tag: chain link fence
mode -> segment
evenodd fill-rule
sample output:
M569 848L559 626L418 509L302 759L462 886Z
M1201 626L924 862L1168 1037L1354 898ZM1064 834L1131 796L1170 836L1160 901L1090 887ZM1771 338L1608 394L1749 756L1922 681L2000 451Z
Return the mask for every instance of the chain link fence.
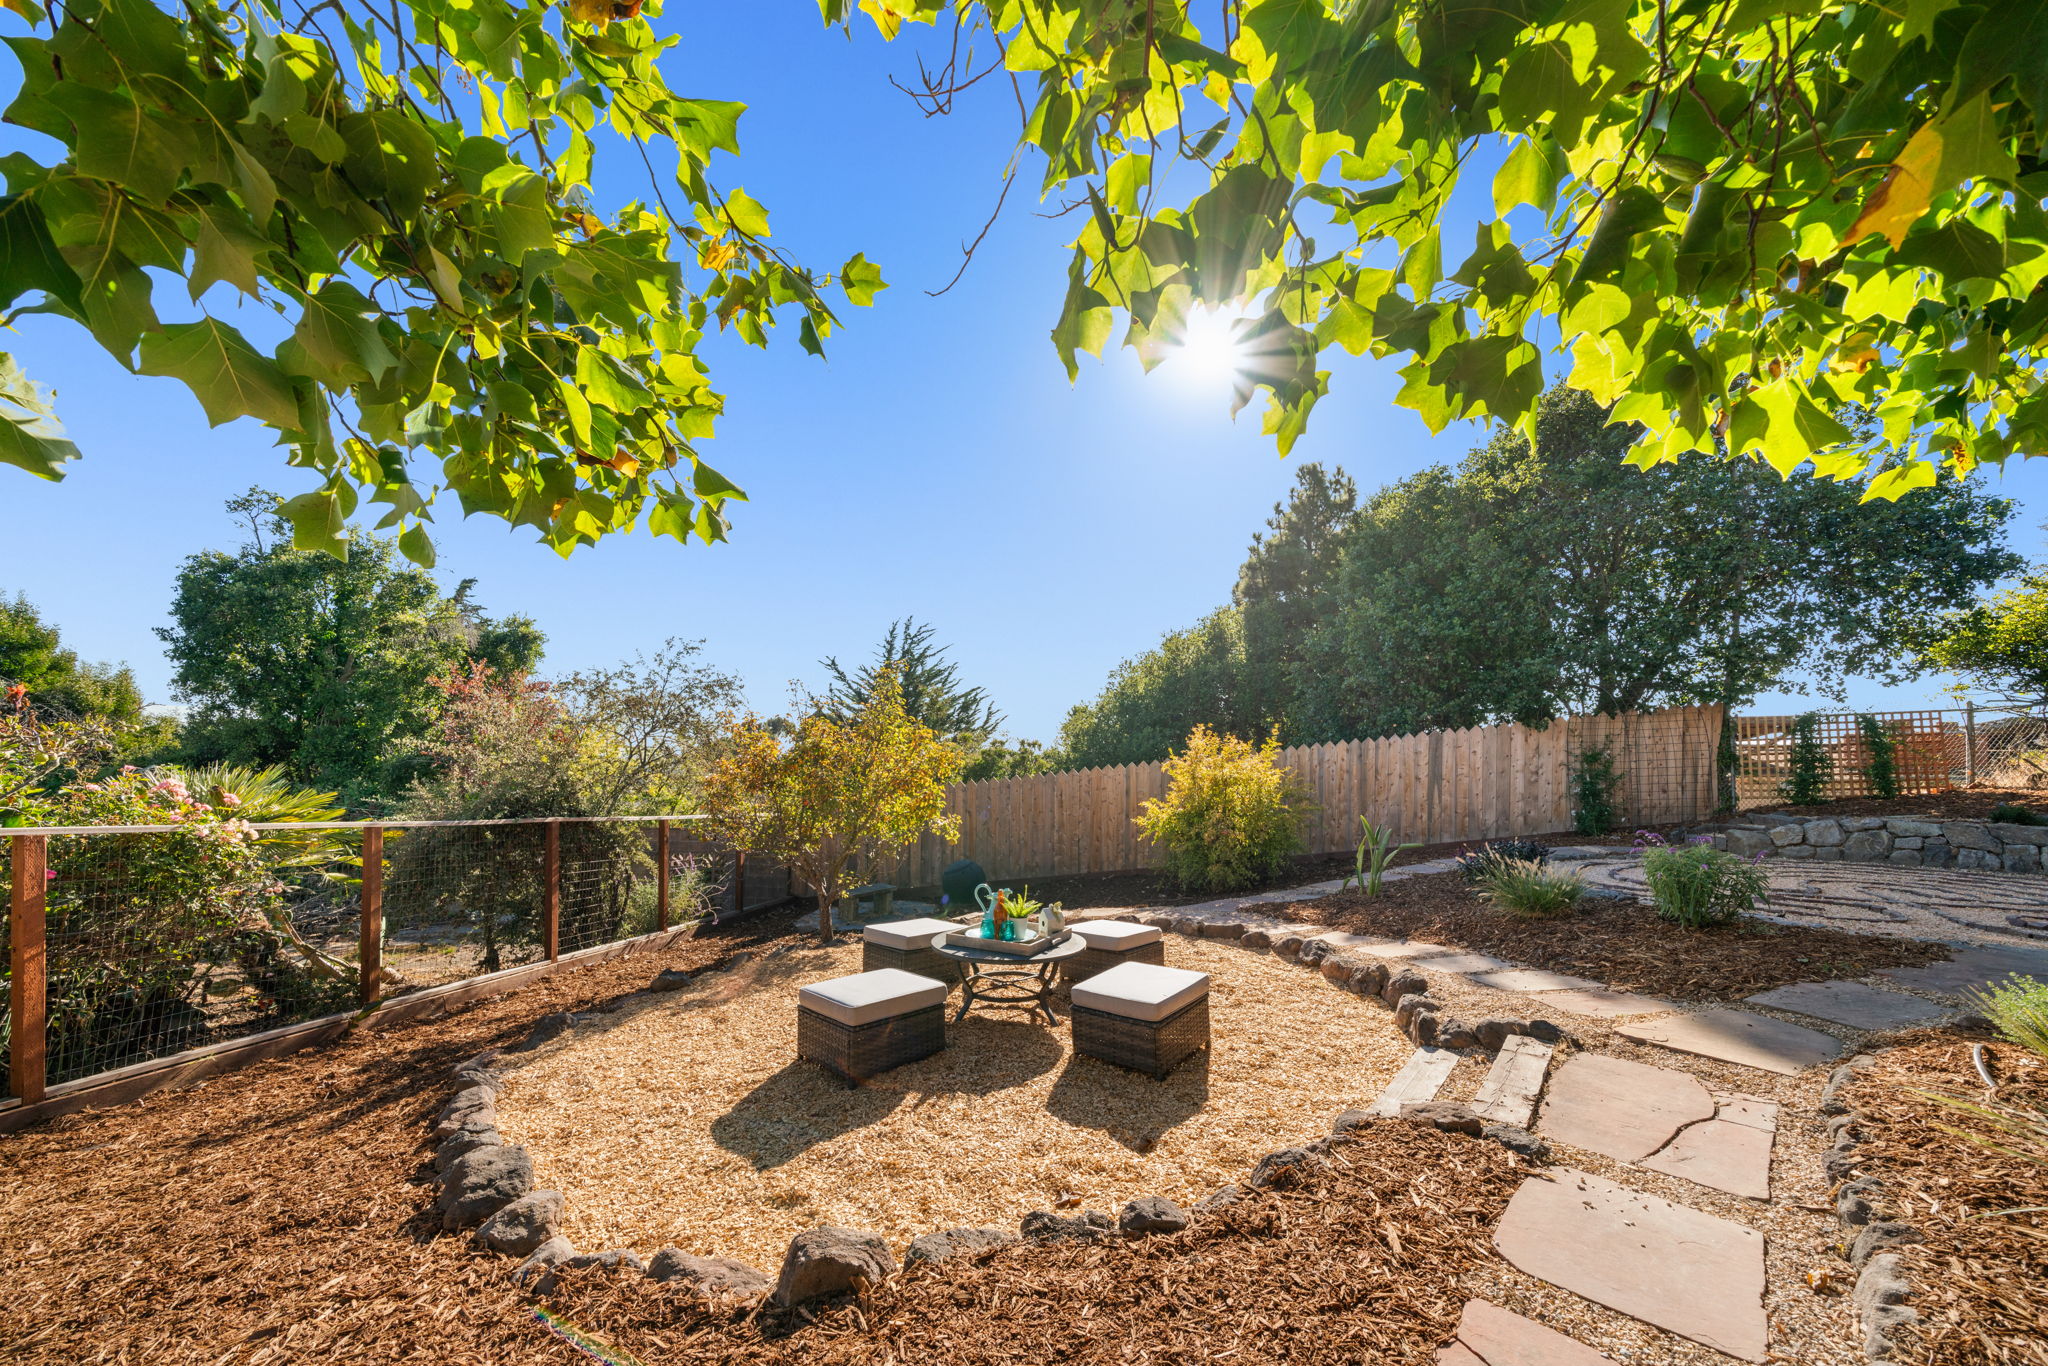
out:
M527 965L706 918L724 918L788 899L787 874L708 841L682 837L694 817L475 822L278 824L229 828L97 827L7 831L0 841L0 884L9 888L9 909L0 931L0 1094L36 1099L50 1086L364 1006L375 1000Z

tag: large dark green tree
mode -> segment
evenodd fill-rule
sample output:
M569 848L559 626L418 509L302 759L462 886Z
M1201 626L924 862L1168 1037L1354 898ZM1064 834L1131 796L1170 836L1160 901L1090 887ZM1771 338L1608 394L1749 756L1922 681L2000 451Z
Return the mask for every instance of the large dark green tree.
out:
M1340 468L1330 472L1316 462L1301 466L1287 502L1276 505L1264 532L1255 534L1232 596L1241 616L1244 656L1257 664L1245 672L1246 707L1272 723L1282 722L1288 702L1284 680L1301 664L1301 651L1338 562L1335 545L1351 524L1358 506L1356 483Z
M523 674L537 662L544 639L531 621L518 617L488 618L473 601L471 580L446 595L427 572L401 563L392 540L350 529L346 558L292 548L283 517L260 511L265 496L256 490L231 506L253 517L254 536L234 554L211 550L188 557L177 578L169 627L158 630L174 668L174 690L193 706L181 739L189 760L282 765L299 781L340 792L353 807L398 794L414 775L413 742L426 733L445 696L431 679L461 672L472 658L503 674Z
M1636 471L1616 458L1636 434L1586 395L1560 387L1541 401L1536 445L1503 430L1452 471L1432 470L1400 482L1371 500L1343 541L1340 565L1295 679L1304 728L1330 737L1713 701L1735 706L1804 675L1831 692L1847 674L1897 681L1918 672L1912 653L1930 613L1961 604L2019 565L2002 536L2012 505L1952 476L1902 503L1861 503L1856 485L1824 479L1786 478L1751 462L1691 461Z
M1262 735L1267 719L1258 702L1258 693L1248 685L1243 620L1237 607L1223 607L1187 630L1167 634L1158 646L1118 665L1101 694L1094 701L1074 707L1062 725L1058 748L1070 768L1162 760L1173 749L1184 744L1192 727L1201 722L1220 732L1246 738Z
M0 597L0 685L25 687L31 705L54 708L56 715L86 719L101 719L133 724L142 720L144 701L130 669L80 660L76 652L63 646L57 626L45 622L34 605L19 593L12 601Z

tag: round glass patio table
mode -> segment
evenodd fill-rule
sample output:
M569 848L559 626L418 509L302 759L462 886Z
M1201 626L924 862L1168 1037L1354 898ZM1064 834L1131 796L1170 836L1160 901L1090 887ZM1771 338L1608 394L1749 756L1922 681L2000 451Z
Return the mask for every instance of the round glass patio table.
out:
M1061 943L1028 956L966 945L933 942L933 950L963 964L962 1003L954 1018L958 1023L976 1003L1002 1007L1022 1006L1043 1015L1048 1026L1058 1024L1050 1006L1059 963L1084 951L1088 942L1075 933Z

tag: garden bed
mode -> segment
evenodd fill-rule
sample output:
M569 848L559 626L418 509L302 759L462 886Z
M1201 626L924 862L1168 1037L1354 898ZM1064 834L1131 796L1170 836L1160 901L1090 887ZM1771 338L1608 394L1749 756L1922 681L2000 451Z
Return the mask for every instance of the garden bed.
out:
M1277 890L1287 890L1354 875L1357 862L1353 851L1296 857L1276 876L1228 893L1183 890L1169 874L1159 869L1106 873L997 879L1004 886L1028 886L1034 898L1060 902L1068 909L1168 907ZM1550 845L1610 845L1624 849L1632 844L1633 832L1591 838L1569 831L1523 836ZM1402 852L1393 866L1397 868L1435 859L1451 858L1485 841L1453 841ZM902 897L936 901L940 892L936 886L898 891Z
M793 1235L822 1223L873 1231L899 1250L920 1233L973 1225L1013 1229L1030 1210L1079 1207L1113 1212L1140 1194L1192 1204L1240 1176L1275 1145L1320 1137L1337 1111L1371 1101L1413 1050L1377 1004L1331 992L1319 975L1215 941L1172 939L1168 963L1211 974L1212 1047L1158 1083L1072 1052L1070 1031L1029 1022L1022 1011L978 1009L949 1028L946 1050L851 1088L816 1064L796 1060L795 997L801 984L860 971L861 947L794 944L746 967L641 999L530 1054L506 1055L498 1128L534 1154L538 1184L566 1195L565 1235L580 1248L629 1248L647 1257L671 1243L697 1254L733 1256L772 1273Z
M1498 909L1481 900L1461 874L1452 871L1389 882L1377 899L1354 890L1273 909L1284 918L1389 938L1408 938L1489 954L1521 964L1597 980L1615 989L1688 1000L1734 1000L1789 983L1829 978L1858 978L1884 967L1921 964L1948 958L1947 946L1747 919L1719 928L1690 930L1659 918L1648 905L1588 899L1572 913L1551 919L1526 919Z
M1905 1359L1931 1366L2036 1366L2048 1360L2048 1211L2048 1150L2036 1139L2030 1156L1994 1148L2027 1146L1921 1094L1928 1091L1982 1103L1988 1093L1972 1061L1972 1043L1953 1034L1926 1034L1880 1053L1843 1088L1841 1098L1856 1113L1856 1175L1875 1178L1879 1213L1914 1227L1926 1241L1891 1248L1901 1261L1919 1319L1898 1332L1913 1344ZM2000 1101L2048 1112L2048 1062L2012 1044L1983 1043ZM1989 1143L1975 1141L1956 1130L1968 1130Z

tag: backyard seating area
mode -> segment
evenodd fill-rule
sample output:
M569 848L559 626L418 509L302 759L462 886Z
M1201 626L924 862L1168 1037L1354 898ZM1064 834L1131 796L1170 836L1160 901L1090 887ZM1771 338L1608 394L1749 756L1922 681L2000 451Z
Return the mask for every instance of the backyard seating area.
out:
M565 1192L564 1234L579 1247L623 1247L649 1257L685 1229L698 1248L773 1269L793 1235L820 1224L871 1230L898 1246L930 1231L1015 1224L1025 1211L1119 1206L1143 1194L1191 1205L1243 1176L1280 1134L1320 1132L1335 1112L1371 1101L1414 1050L1379 1007L1328 992L1312 973L1217 941L1174 940L1169 966L1125 962L1075 986L1049 1026L1033 1007L977 1008L942 1023L949 984L892 968L856 971L876 944L788 944L760 959L636 1001L529 1052L504 1056L498 1128L533 1154L538 1185Z

